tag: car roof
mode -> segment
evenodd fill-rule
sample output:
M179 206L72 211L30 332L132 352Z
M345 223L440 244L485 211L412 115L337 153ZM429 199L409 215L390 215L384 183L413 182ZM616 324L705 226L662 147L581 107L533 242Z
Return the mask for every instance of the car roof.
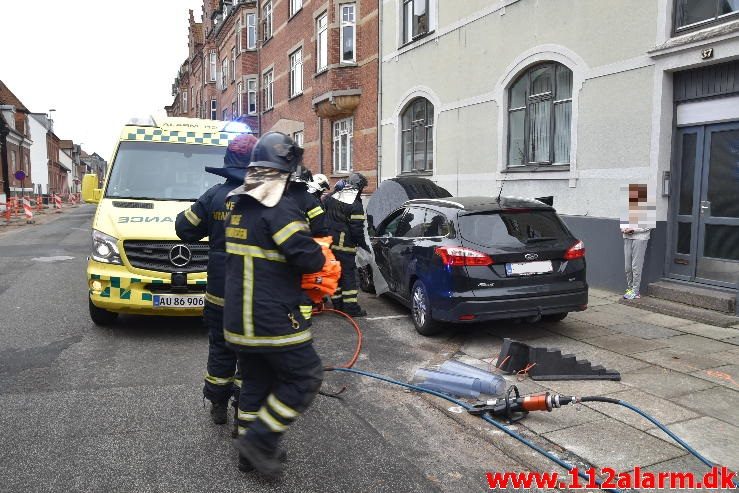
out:
M466 212L492 212L513 209L525 209L554 210L554 208L538 200L529 198L509 196L494 197L474 196L466 197L452 197L441 199L413 199L405 202L403 206L416 205L423 205L447 208L451 208Z

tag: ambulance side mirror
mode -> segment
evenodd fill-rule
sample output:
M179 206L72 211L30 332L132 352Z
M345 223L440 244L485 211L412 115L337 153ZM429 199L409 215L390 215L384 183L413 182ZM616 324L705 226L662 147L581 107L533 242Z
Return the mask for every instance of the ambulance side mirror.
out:
M98 182L98 178L96 174L87 174L83 177L82 184L82 199L87 203L98 203L102 196L102 189L97 188Z

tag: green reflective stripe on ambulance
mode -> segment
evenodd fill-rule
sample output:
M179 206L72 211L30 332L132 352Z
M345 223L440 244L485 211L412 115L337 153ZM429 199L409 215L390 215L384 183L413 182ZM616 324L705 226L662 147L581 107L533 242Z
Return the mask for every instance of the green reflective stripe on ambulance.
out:
M324 212L321 206L318 206L308 211L306 214L309 219L313 219Z
M201 222L201 219L193 212L191 208L189 208L184 211L184 214L186 218L192 225L197 227Z
M303 221L293 221L285 226L272 236L274 242L278 245L280 245L286 241L294 234L299 231L304 231L308 232L309 228L307 224Z
M224 337L226 341L234 344L247 346L266 347L279 347L299 344L310 341L312 337L311 331L308 329L297 333L283 336L246 336L242 334L235 333L228 330L224 330Z

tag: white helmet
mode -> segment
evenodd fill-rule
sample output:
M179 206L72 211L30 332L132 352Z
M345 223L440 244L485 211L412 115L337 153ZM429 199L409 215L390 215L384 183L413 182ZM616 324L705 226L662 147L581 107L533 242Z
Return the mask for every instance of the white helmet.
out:
M329 179L323 174L314 174L312 181L308 183L310 193L316 193L316 192L330 189Z

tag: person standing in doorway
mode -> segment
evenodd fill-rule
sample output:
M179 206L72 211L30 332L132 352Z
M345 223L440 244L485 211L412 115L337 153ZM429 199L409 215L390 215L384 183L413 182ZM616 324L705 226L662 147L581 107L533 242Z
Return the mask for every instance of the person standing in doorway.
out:
M621 229L624 240L624 246L626 281L626 290L623 297L630 300L640 298L640 288L645 255L653 226L649 219L650 213L654 210L648 206L647 184L630 184L628 188L628 209L626 218L621 220Z

